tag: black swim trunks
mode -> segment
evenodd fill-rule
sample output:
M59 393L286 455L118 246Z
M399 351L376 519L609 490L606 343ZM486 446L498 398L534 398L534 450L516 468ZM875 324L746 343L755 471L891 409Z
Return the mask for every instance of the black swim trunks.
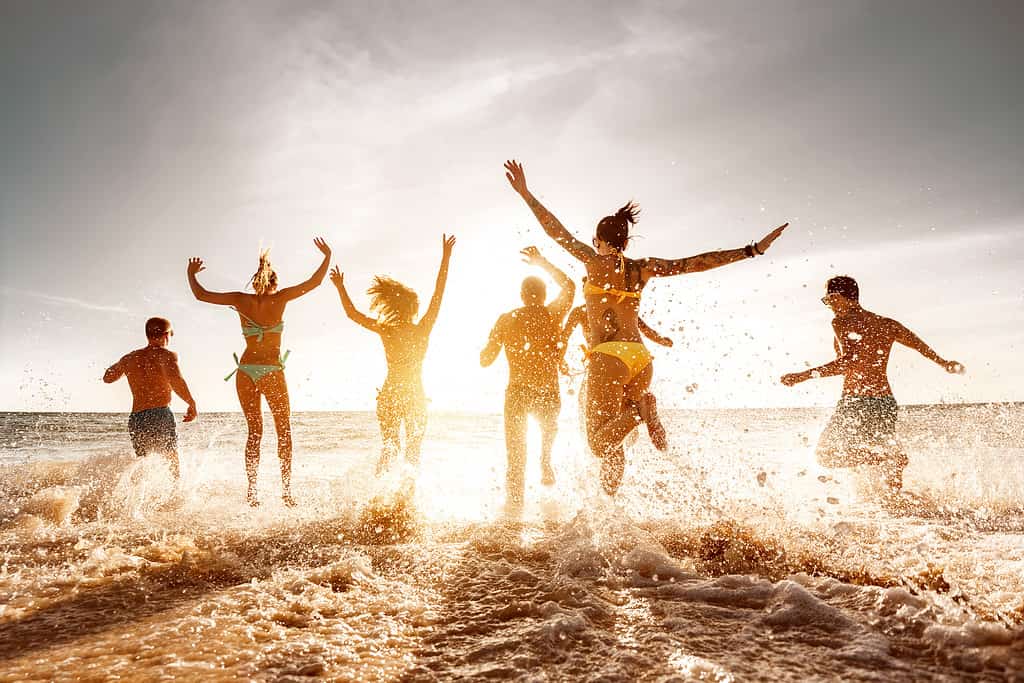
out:
M841 398L818 443L817 454L819 463L826 467L853 467L861 465L877 465L881 464L906 466L907 459L898 442L896 432L898 405L893 397L866 397L846 396Z
M128 421L128 428L132 443L137 456L141 457L151 453L168 454L177 451L177 439L174 415L169 407L160 407L136 412L131 414Z

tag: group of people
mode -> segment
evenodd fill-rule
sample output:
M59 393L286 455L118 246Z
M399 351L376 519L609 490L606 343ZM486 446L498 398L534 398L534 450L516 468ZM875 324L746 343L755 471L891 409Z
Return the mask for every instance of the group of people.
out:
M642 292L652 278L704 271L763 255L783 233L788 223L743 247L675 259L651 257L636 259L624 256L640 209L632 201L598 222L590 245L576 239L529 190L523 166L515 160L505 163L506 179L533 212L545 233L585 266L584 305L572 310L576 285L532 246L523 250L524 260L545 270L559 285L559 294L548 304L544 280L527 277L521 288L522 306L499 317L479 358L482 367L492 364L503 348L510 368L504 404L508 502L514 506L523 504L527 417L534 416L542 429L542 484L554 484L555 474L551 459L560 408L559 373L573 328L582 326L587 364L583 401L587 441L600 466L602 488L613 496L621 485L625 464L624 440L642 423L656 449L666 451L669 442L650 388L653 372L652 357L642 337L670 347L673 342L649 327L638 317ZM817 447L819 461L826 467L879 466L891 491L899 492L907 459L895 437L897 406L887 379L888 357L894 342L913 348L951 372L963 372L961 364L943 359L902 324L861 308L857 283L847 275L829 279L823 302L833 310L836 360L816 368L781 377L788 387L814 377L845 375L842 397ZM257 476L263 427L261 403L265 397L276 427L283 502L295 505L290 486L292 451L289 398L281 342L286 304L318 287L328 273L332 250L322 238L313 240L324 259L309 280L282 289L265 250L250 281L252 292L209 292L196 277L205 268L200 258L189 259L186 277L197 300L232 307L238 315L246 347L232 375L248 429L245 456L249 505L258 506ZM376 472L386 471L401 450L401 430L405 430L405 460L417 464L428 418L421 375L430 335L439 313L455 238L443 234L441 262L432 298L418 322L419 298L413 290L390 278L377 276L368 291L376 318L358 311L345 288L343 274L336 265L329 273L347 317L381 338L387 362L387 377L377 396L377 412L383 445ZM178 475L176 426L169 407L172 391L187 403L186 422L196 419L196 404L179 369L176 355L166 348L173 332L166 318L152 318L146 322L147 347L128 353L104 373L105 383L127 376L134 399L128 427L136 454L161 453L169 457L173 474Z

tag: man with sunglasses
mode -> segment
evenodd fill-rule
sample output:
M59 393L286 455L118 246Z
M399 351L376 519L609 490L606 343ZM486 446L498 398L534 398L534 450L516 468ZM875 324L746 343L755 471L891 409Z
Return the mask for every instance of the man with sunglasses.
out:
M817 456L820 464L826 467L880 466L889 493L898 493L902 487L902 473L908 461L896 438L897 405L887 378L887 366L893 343L899 343L917 351L951 373L962 373L965 369L958 362L944 360L916 335L896 320L880 316L865 309L859 304L859 286L851 276L837 276L829 280L822 302L833 310L834 347L838 357L830 363L804 371L785 375L780 380L789 387L812 378L844 375L844 383L841 398L817 446Z
M184 400L188 406L183 422L191 422L197 415L195 402L181 373L175 353L166 348L173 333L170 322L164 318L155 317L147 320L145 328L148 343L146 347L130 352L105 371L103 382L110 384L126 375L133 398L133 404L127 427L137 456L158 453L168 458L173 476L177 479L179 474L175 420L169 407L172 391Z

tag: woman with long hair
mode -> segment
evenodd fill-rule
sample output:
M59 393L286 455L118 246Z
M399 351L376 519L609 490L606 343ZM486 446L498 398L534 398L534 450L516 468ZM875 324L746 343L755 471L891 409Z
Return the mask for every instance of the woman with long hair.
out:
M325 240L314 238L314 244L324 257L323 262L308 280L294 286L278 289L278 277L271 265L268 250L261 251L257 270L249 281L255 293L235 292L211 292L200 285L196 276L205 268L201 258L190 258L187 270L189 284L194 295L199 301L232 307L238 314L247 347L240 358L235 354L236 370L226 377L225 382L234 374L237 395L248 426L248 434L245 451L245 466L248 483L247 500L252 507L258 506L257 477L263 428L261 397L265 397L273 417L277 435L283 502L290 507L295 505L290 486L292 449L289 396L284 370L287 353L281 356L281 337L284 325L283 316L286 305L314 289L322 283L329 267L331 251Z
M590 448L601 461L601 481L606 492L612 496L620 486L625 464L623 440L640 421L644 422L655 446L662 450L667 449L667 438L657 415L655 397L648 391L653 373L651 354L643 344L638 323L638 311L642 289L651 278L705 271L763 254L789 223L778 227L759 241L737 249L710 252L681 259L644 258L634 259L625 257L630 227L636 223L639 207L633 202L627 203L613 215L602 218L597 224L592 247L575 238L528 190L523 166L515 160L505 162L506 178L531 209L545 232L585 266L588 278L584 288L586 311L591 340L587 378L587 432Z
M421 446L427 422L426 399L422 384L422 368L431 332L438 315L445 287L450 258L456 237L442 235L442 257L434 292L426 311L418 322L413 322L420 306L418 296L412 289L388 277L377 276L368 290L371 300L371 310L377 313L376 320L356 310L344 285L342 273L336 265L329 276L337 289L343 309L349 318L366 329L379 335L383 345L388 369L385 381L377 396L377 415L384 445L376 469L378 475L386 470L401 448L400 429L405 426L405 459L411 464L418 464Z

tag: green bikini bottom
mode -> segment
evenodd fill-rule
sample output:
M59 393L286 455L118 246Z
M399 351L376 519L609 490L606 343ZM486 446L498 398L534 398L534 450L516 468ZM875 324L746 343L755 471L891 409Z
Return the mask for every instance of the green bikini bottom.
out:
M233 354L236 365L236 369L224 378L224 381L228 381L237 372L241 372L248 376L254 384L263 377L274 372L283 371L285 366L285 362L291 351L286 351L284 355L280 358L279 364L272 365L252 364L241 364L237 354Z

